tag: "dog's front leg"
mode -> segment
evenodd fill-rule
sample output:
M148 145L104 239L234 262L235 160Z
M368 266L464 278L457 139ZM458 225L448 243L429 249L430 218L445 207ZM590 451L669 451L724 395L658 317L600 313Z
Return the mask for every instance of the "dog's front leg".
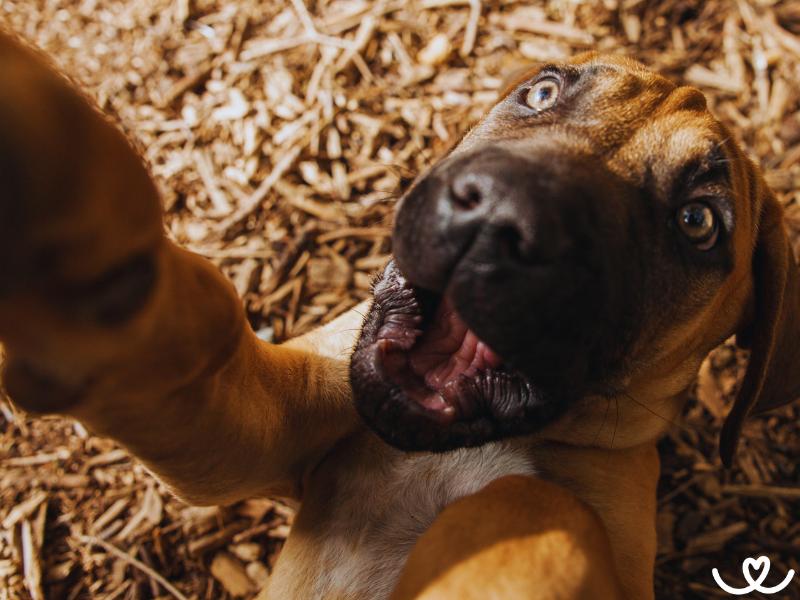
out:
M0 35L0 254L0 339L5 344L4 387L11 398L26 410L74 415L97 433L118 439L184 498L195 503L224 503L258 493L298 496L304 474L339 439L358 426L350 401L345 359L359 326L353 314L326 327L324 356L317 353L314 334L287 348L263 343L251 332L233 288L211 263L176 246L164 238L157 190L138 156L119 132L34 52L7 36Z
M564 488L535 477L513 475L496 480L475 494L463 498L446 507L432 525L420 538L411 553L392 596L392 600L482 600L486 598L555 600L560 599L583 600L620 600L626 597L614 564L609 539L601 520L590 507Z

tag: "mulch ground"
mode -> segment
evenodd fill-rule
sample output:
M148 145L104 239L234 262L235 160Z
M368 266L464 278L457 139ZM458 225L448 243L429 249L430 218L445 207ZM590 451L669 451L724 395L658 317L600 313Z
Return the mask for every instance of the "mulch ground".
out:
M671 77L702 88L714 112L733 129L787 207L794 240L800 228L800 1L601 0L532 2L461 0L320 0L314 3L243 0L2 0L0 22L44 49L114 117L140 147L162 189L169 233L182 244L212 259L235 282L253 326L263 337L280 341L333 318L368 296L370 276L387 261L392 205L406 183L445 149L492 103L504 73L527 62L556 60L587 49L629 54ZM178 502L123 451L72 422L56 418L30 419L0 398L0 598L252 598L263 585L292 521L292 511L279 503L259 498L224 508L191 508ZM742 586L741 560L765 553L773 562L768 584L777 583L790 568L800 571L800 409L796 406L750 421L735 468L723 470L715 448L720 425L740 380L746 358L730 343L716 350L704 365L685 415L661 444L663 468L658 521L660 544L656 582L658 598L728 598L712 581L711 567L718 567L730 583ZM778 597L800 599L798 580Z

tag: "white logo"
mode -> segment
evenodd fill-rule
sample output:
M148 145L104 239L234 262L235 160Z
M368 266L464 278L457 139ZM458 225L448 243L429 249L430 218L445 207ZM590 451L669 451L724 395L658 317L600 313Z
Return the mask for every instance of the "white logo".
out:
M745 579L750 585L743 588L735 588L728 585L724 582L720 576L717 568L712 569L713 576L717 584L725 591L733 595L744 595L756 591L766 594L773 594L781 591L787 587L795 575L795 571L791 568L785 578L780 584L770 587L761 585L768 575L770 568L770 559L766 556L761 556L756 559L752 558L746 558L743 563L742 568L742 572ZM751 570L754 568L759 577L754 580Z

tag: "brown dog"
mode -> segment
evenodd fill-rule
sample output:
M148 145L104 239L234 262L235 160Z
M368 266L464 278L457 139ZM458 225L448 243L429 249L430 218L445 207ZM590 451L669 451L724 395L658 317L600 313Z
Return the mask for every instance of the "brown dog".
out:
M317 331L278 347L262 342L250 331L232 287L212 265L170 243L162 234L158 194L139 158L120 134L37 56L5 36L0 41L0 94L0 336L6 347L4 383L11 397L27 410L72 414L96 432L119 440L185 499L197 503L225 503L265 493L303 501L269 586L270 598L383 598L408 598L467 597L466 589L506 598L651 597L655 541L656 439L681 411L685 393L705 353L734 332L753 351L744 386L725 426L721 449L730 462L745 416L792 400L800 385L800 348L790 342L800 334L798 276L782 223L782 210L755 167L708 112L700 92L672 84L630 60L589 55L522 74L455 150L412 188L399 209L395 240L397 262L382 275L357 344L361 307ZM363 425L353 406L348 367L358 410L375 431L408 454L387 445Z

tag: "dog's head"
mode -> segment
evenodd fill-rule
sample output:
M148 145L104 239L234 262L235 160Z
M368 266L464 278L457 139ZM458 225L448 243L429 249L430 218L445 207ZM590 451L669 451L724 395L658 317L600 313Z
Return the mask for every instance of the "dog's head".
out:
M619 444L639 442L657 435L664 423L653 415L674 416L682 396L706 353L736 331L753 353L744 386L723 432L723 453L730 458L745 415L790 401L800 390L800 332L798 277L782 222L782 210L755 167L708 110L704 96L696 89L677 86L628 59L587 54L564 64L538 67L516 77L484 119L443 159L416 182L398 206L393 242L395 259L375 286L374 302L352 360L351 373L357 407L364 418L384 439L402 448L441 450L544 429L543 434L582 444L591 443L608 414L609 402L628 398L641 416L617 423Z

